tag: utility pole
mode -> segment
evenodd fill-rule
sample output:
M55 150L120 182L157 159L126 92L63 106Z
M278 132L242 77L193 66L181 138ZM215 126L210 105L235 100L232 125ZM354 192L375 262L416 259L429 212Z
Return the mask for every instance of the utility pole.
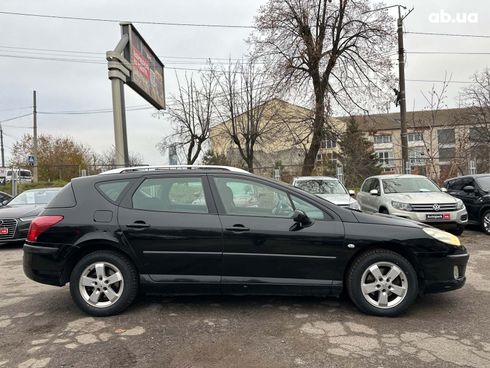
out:
M5 167L4 152L3 133L3 129L0 123L0 142L1 158L2 168L4 168Z
M34 158L33 175L33 180L34 182L38 182L38 151L37 130L37 109L36 92L34 89L33 94L33 154Z
M399 92L398 99L400 107L401 140L402 166L402 173L409 174L407 166L409 162L408 151L407 126L406 117L406 97L405 74L405 56L404 47L403 24L403 20L411 13L412 9L404 16L402 18L401 11L402 6L398 6L398 18L397 22L398 34L398 44L399 78Z

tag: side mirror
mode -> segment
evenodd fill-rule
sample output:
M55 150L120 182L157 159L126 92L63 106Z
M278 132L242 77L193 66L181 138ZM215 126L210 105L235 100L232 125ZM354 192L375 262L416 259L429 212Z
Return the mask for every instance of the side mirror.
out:
M308 217L304 211L300 210L295 210L292 217L294 224L290 227L289 231L296 231L301 229L307 227L311 226L313 224L312 220Z
M470 185L468 185L464 187L463 190L464 192L469 193L474 193L475 191L475 187Z
M1 202L1 206L3 206L7 205L10 201L11 200L6 199Z
M349 190L348 192L351 197L355 197L356 196L356 192L353 190Z
M442 192L447 193L448 192L447 188L443 187L441 189Z
M369 193L374 196L378 196L379 195L379 191L376 189L371 189Z

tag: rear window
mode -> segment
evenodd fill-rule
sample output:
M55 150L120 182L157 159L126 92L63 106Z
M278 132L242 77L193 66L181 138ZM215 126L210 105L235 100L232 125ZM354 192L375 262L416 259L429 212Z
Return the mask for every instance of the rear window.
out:
M110 182L105 182L97 184L96 186L100 193L109 200L113 202L117 202L124 189L129 185L129 181L112 181Z
M76 202L71 183L65 185L49 203L46 208L61 208L74 207L76 204Z

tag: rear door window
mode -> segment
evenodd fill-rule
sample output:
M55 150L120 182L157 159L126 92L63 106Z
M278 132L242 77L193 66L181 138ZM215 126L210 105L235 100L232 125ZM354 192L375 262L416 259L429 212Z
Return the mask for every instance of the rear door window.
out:
M198 213L209 213L201 177L185 177L183 178L154 178L146 179L138 188L132 196L133 209L156 211L177 212Z

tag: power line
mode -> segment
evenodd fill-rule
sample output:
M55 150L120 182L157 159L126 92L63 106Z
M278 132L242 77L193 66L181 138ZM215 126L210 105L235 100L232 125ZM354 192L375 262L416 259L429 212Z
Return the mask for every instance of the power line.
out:
M445 83L452 84L450 83L465 84L470 84L474 82L469 80L468 81L450 80L437 80L419 79L406 79L406 81L413 82L435 83Z
M32 115L32 113L30 113L26 114L17 116L4 120L0 121L0 123L2 123L18 119Z
M490 38L490 35L486 35L468 34L445 33L425 32L414 32L408 31L403 33L408 34L420 35L437 36L458 37L482 38Z
M31 51L50 52L58 53L81 54L101 55L100 56L107 54L105 52L83 51L59 49L36 48L28 47L21 47L6 45L0 45L0 48L6 49L17 50L14 52L21 52L19 50ZM158 57L162 59L176 59L199 60L210 60L235 61L239 61L243 58L219 57L202 57L166 55L159 55ZM9 52L8 50L4 51Z
M467 52L447 51L406 51L407 54L411 54L432 55L490 55L490 52Z
M113 112L112 108L110 109L99 110L91 111L82 111L84 110L78 111L42 111L38 112L38 114L49 115L85 115L96 114L111 113ZM147 106L145 107L134 108L128 107L127 106L126 111L139 111L153 109L155 108Z
M133 20L132 23L139 24L153 25L172 26L197 27L204 28L220 28L243 29L255 29L255 27L246 25L217 24L191 23L167 22L148 21L141 20ZM0 11L0 14L17 16L32 17L42 18L59 19L65 20L88 21L95 22L116 23L120 23L122 20L103 18L94 18L82 17L66 16L47 14L23 13L18 12Z
M9 111L15 111L19 110L32 109L32 106L28 106L24 107L10 108L3 109L0 109L0 112Z

